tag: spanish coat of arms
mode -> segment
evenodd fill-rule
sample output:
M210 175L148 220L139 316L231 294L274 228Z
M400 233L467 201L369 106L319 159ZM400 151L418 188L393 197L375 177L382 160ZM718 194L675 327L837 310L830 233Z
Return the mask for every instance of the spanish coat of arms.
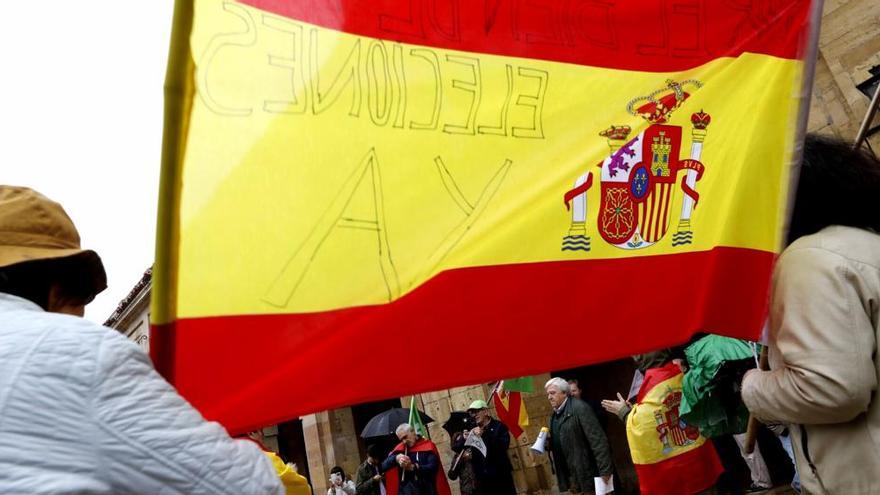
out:
M598 231L603 240L616 247L629 250L646 248L659 242L667 233L672 215L671 206L679 175L682 172L680 186L684 194L677 230L673 235L672 246L691 244L693 237L690 220L699 198L696 187L706 168L699 160L711 117L702 111L692 114L692 145L689 157L681 159L682 127L667 124L667 118L691 95L685 91L685 86L702 87L698 80L687 80L680 83L668 80L667 87L629 102L627 109L632 115L644 117L650 126L630 140L631 127L624 125L614 125L598 134L606 138L610 149L610 156L597 164L600 181L600 200L597 224ZM564 194L565 207L571 211L571 226L562 243L562 251L589 251L591 246L586 223L587 209L587 195L593 184L593 171L588 170L575 181L573 188Z

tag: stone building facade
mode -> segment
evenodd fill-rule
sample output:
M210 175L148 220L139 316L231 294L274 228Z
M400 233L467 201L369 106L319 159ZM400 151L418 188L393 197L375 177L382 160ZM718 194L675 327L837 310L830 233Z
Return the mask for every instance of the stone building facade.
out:
M819 133L836 136L850 141L854 140L870 103L870 97L880 81L880 2L873 0L825 0L808 129ZM875 116L871 126L874 131L867 140L875 154L880 154L880 116Z
M149 352L150 302L152 279L152 268L148 268L139 280L104 323L106 327L114 328L139 345L144 352Z

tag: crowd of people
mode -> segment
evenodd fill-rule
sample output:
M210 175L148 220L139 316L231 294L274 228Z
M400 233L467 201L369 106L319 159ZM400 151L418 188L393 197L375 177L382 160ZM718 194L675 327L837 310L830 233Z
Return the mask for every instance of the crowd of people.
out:
M60 205L27 188L0 185L0 493L309 493L294 470L253 441L230 438L220 425L207 422L154 369L142 351L118 333L82 320L83 309L106 285L106 273L96 252L81 249L78 233ZM880 217L876 212L880 191L880 161L833 139L807 136L786 247L776 263L770 299L769 369L752 369L730 380L750 414L777 433L793 459L804 493L833 494L880 494L880 408L875 400L880 365L876 355L880 310ZM689 361L672 348L635 357L644 380L633 396L604 400L600 406L623 421L642 494L714 494L724 488L725 456L705 427L686 421L678 406L688 400ZM516 494L508 450L511 439L506 425L491 417L487 403L478 400L469 408L474 424L451 437L454 460L447 472L435 444L404 423L396 431L399 444L389 453L373 447L353 480L340 468L333 469L329 494L445 495L450 492L447 478L460 482L462 494ZM614 464L597 408L578 398L579 384L554 377L544 387L552 409L547 442L560 491L592 493L597 483L613 484ZM723 424L741 424L734 413Z
M662 350L633 357L641 381L631 397L593 401L583 397L578 379L551 378L543 387L552 410L547 427L548 434L537 452L549 452L559 491L573 494L594 493L597 487L608 487L603 493L613 493L615 470L606 424L600 418L617 417L624 423L631 455L638 479L640 494L727 494L745 493L746 489L724 479L724 473L732 468L714 448L718 439L705 437L698 427L682 421L679 411L688 364L683 348ZM447 479L458 483L461 495L512 495L518 493L513 478L513 467L508 454L512 438L507 425L492 417L488 403L476 399L467 409L472 420L449 432L452 454L451 465L445 474L437 447L431 440L420 437L410 423L401 424L396 431L400 444L384 457L377 445L369 445L367 458L359 469L356 483L337 479L327 495L363 493L380 494L434 495L448 493ZM759 453L748 455L737 452L759 476L749 491L763 490L772 487L769 478ZM480 437L480 442L474 442L472 436Z

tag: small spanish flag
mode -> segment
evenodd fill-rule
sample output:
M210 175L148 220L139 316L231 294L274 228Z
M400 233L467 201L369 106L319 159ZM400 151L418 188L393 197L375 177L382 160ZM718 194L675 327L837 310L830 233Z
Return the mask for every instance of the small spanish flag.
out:
M688 495L698 493L711 487L723 470L713 445L704 438L697 427L688 425L679 417L679 407L681 402L683 374L677 364L670 363L661 368L649 369L637 396L636 403L627 418L626 432L632 458L639 480L640 492L644 495Z
M505 388L506 381L502 380L496 386L492 394L494 403L499 420L505 424L514 438L518 438L524 432L524 427L529 425L529 417L524 403L522 399L522 391L517 391L509 390ZM518 380L527 380L531 381L531 377ZM518 384L521 382L517 381L514 383Z

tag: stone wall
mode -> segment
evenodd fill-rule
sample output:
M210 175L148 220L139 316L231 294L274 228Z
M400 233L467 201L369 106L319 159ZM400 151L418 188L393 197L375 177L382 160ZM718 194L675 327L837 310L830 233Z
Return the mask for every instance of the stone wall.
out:
M302 418L303 424L303 433L307 450L310 478L315 493L327 493L330 470L335 466L341 466L349 476L354 477L361 461L352 414L350 408L342 408L306 416Z
M870 68L880 66L880 2L873 0L825 0L819 44L819 56L817 62L808 130L851 140L855 138L870 101L856 86L871 77ZM869 143L876 152L880 152L880 132L869 137ZM874 125L880 124L880 118L875 118Z

